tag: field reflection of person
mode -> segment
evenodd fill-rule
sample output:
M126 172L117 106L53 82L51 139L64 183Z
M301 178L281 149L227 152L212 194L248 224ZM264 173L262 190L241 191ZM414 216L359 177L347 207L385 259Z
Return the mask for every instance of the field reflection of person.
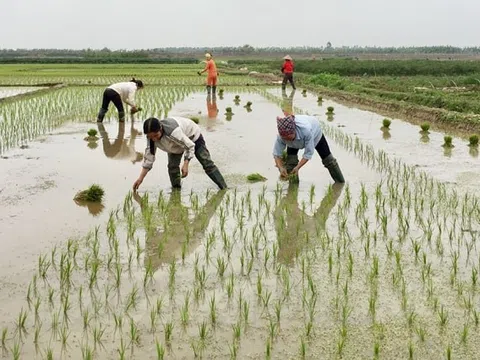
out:
M285 265L291 265L294 259L307 244L307 240L305 234L309 235L310 242L314 242L317 237L326 230L326 222L332 210L335 206L341 194L344 184L340 183L336 183L331 186L325 195L316 211L313 215L306 215L300 208L298 202L298 184L294 183L290 183L288 187L287 193L280 201L274 211L275 226L279 245L278 254L278 260Z
M217 120L217 116L219 112L216 101L216 95L210 96L212 95L208 94L206 99L207 105L207 113L208 117L207 124L207 129L208 131L212 130L213 126Z
M109 158L122 160L124 159L128 159L134 164L143 160L143 153L141 152L135 151L135 141L137 136L142 134L134 127L133 121L131 124L130 129L130 140L124 139L125 133L125 122L119 122L117 136L111 144L107 131L102 123L98 123L98 129L102 139L103 149L105 156Z
M289 96L288 97L284 88L282 91L282 102L281 107L284 114L286 116L293 114L293 99L296 91L294 88L291 92Z
M145 254L145 265L150 262L154 271L158 269L161 265L169 263L175 259L179 260L182 256L182 248L186 242L186 251L185 256L191 253L199 244L204 236L209 223L223 199L226 193L225 191L219 191L211 196L203 207L199 209L193 220L189 220L188 207L182 204L181 191L175 188L171 193L168 202L165 207L165 221L167 224L167 229L163 228L153 236L146 239ZM142 207L142 199L138 193L134 192L133 197Z

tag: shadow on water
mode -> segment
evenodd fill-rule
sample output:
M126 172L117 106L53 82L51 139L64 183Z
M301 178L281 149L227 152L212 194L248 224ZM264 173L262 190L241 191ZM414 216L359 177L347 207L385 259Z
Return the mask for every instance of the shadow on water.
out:
M98 123L98 130L102 140L104 154L108 158L119 160L130 160L133 164L142 161L143 157L142 153L135 150L135 143L137 136L141 135L141 132L134 128L133 120L130 125L130 140L125 139L125 122L118 122L118 128L117 135L113 143L111 143L107 131L102 123Z
M275 226L279 245L278 254L278 260L285 265L292 266L294 261L305 246L309 244L309 238L317 238L325 229L326 223L331 211L335 206L343 190L344 184L336 183L329 187L316 212L312 215L308 215L299 207L298 200L298 184L290 183L288 187L287 193L279 202L274 212ZM310 236L306 238L299 238L299 234L305 232Z
M206 229L227 191L221 190L211 196L209 200L195 214L193 220L189 220L189 208L182 203L181 195L181 191L176 190L171 192L168 202L164 206L162 229L157 231L153 236L147 238L145 248L145 265L150 264L154 272L163 264L169 263L184 256L186 258L200 243L205 234ZM142 198L138 193L134 193L133 198L143 209L143 203Z

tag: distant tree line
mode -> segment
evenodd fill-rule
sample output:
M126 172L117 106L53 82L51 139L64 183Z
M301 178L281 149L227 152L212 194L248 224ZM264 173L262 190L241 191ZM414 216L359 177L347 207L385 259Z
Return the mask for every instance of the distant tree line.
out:
M99 63L197 63L203 56L206 51L212 52L214 56L227 57L273 57L277 58L285 54L289 54L293 56L308 57L312 58L325 56L342 57L366 54L392 55L397 54L429 54L476 55L480 54L480 47L429 46L421 47L366 47L356 46L350 47L344 46L335 48L329 41L326 46L316 47L303 46L295 47L260 47L256 48L248 44L236 47L172 47L130 50L112 50L105 48L100 50L88 49L75 50L69 49L0 49L0 62L5 63L26 62Z

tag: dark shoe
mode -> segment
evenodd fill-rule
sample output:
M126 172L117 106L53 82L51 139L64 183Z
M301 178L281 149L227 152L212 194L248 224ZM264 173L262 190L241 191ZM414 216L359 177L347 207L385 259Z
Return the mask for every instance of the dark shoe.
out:
M335 182L341 183L345 183L345 181L342 173L336 160L331 153L329 156L322 160L322 162L324 165L328 170L332 178Z
M214 183L221 189L227 189L227 185L222 175L218 169L217 169L212 172L208 173L207 174Z

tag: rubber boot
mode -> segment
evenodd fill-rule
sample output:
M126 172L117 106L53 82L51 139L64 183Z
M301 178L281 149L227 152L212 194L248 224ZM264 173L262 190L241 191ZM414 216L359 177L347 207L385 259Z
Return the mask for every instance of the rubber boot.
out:
M227 188L227 185L222 175L218 169L208 173L207 174L212 181L222 190Z
M216 90L217 86L212 86L212 94L215 94L216 92Z
M97 118L97 122L101 123L102 121L103 123L103 120L107 112L107 110L106 110L102 108L101 108L98 114Z
M211 86L209 85L206 86L207 92L209 95L211 91Z
M119 115L119 120L120 122L124 122L125 120L125 113L126 112L122 111L118 113Z
M342 173L339 167L338 163L331 153L329 156L322 160L323 165L327 168L331 176L334 181L340 183L344 183L345 181Z

